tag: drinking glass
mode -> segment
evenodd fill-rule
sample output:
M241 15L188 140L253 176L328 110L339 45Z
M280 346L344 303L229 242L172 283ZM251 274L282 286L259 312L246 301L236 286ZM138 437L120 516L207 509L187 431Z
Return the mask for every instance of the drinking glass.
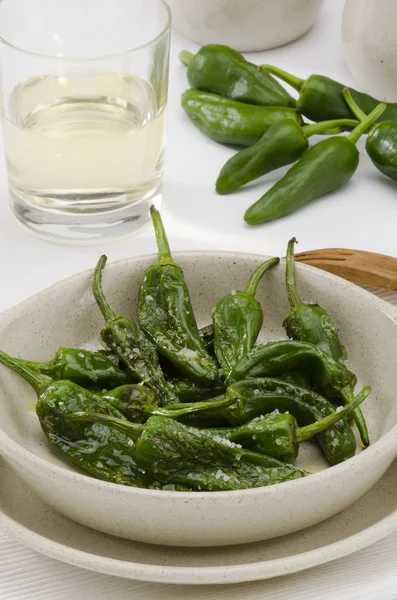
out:
M12 211L20 223L30 230L58 241L96 241L128 235L138 230L149 218L149 209L152 204L159 205L163 170L170 39L170 12L164 0L0 0L0 69L1 115Z

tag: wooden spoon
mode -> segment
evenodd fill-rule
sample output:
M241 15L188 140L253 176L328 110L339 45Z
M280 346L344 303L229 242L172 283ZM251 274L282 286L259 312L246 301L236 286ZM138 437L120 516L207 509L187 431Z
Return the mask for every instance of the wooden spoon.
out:
M303 252L296 255L296 260L329 272L360 285L367 285L385 289L397 291L397 258L390 256L358 250L342 249L335 249L323 249Z

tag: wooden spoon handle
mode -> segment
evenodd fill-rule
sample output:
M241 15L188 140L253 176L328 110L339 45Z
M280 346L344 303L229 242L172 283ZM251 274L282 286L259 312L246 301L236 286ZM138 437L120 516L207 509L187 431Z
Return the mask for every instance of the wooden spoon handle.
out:
M299 253L296 256L296 260L329 272L360 285L367 285L397 291L397 258L390 256L369 252L357 250L341 249L323 249Z

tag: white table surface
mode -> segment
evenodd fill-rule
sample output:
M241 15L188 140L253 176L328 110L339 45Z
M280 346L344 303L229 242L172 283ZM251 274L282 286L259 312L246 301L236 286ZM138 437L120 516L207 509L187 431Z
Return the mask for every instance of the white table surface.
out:
M177 56L181 48L196 49L195 45L174 34L172 49L167 151L163 215L173 249L211 249L234 250L283 255L288 238L294 235L300 240L299 250L329 247L346 247L370 250L397 256L397 237L394 230L397 217L397 188L374 170L364 151L358 173L349 185L338 193L317 202L287 218L258 228L249 228L243 221L244 210L278 177L278 173L236 195L221 197L214 193L214 183L218 172L232 151L205 138L189 121L180 108L180 94L187 87L185 69L178 63ZM397 600L397 534L355 555L301 574L253 584L228 587L185 588L131 582L92 573L62 564L26 549L0 532L0 599L73 600L80 597L97 600L116 598L152 599L207 598L257 600L265 597L274 600L304 599ZM103 246L57 246L29 235L16 224L8 208L5 167L2 161L0 169L0 246L3 255L0 264L0 310L5 310L46 286L80 270L93 267L100 253L106 252L111 260L155 251L155 244L150 225L132 239ZM314 29L297 42L266 53L251 55L253 61L273 63L304 78L317 71L354 86L354 81L344 65L340 31L343 0L326 0L324 9Z

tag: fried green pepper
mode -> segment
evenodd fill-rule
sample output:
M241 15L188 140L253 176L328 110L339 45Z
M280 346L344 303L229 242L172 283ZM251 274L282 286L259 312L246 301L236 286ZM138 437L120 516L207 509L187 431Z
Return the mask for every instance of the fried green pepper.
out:
M272 258L259 266L250 277L244 292L232 291L217 302L213 315L214 341L215 354L222 369L224 377L227 378L231 370L240 359L253 348L263 324L263 311L259 302L255 297L258 285L266 272L279 264L279 258Z
M248 208L244 216L245 221L252 226L278 219L290 214L314 200L339 189L349 181L356 171L359 161L359 152L356 146L358 140L384 111L385 105L381 104L346 137L331 137L321 141L306 152L300 160L290 168L286 174L254 204Z
M267 415L262 415L247 423L234 428L225 428L208 430L212 435L223 437L248 449L274 457L289 463L294 462L298 456L300 443L309 440L325 431L334 425L362 403L370 393L369 388L364 388L354 401L341 410L335 411L322 419L299 429L297 421L292 414L281 413L277 410ZM332 436L332 445L339 445L339 438Z
M330 129L335 134L334 128L349 126L355 127L359 122L350 119L330 121L302 126L290 119L286 119L271 126L256 144L240 151L230 158L223 167L216 182L216 191L220 194L227 194L266 174L283 166L288 165L298 160L307 150L309 146L309 138L314 135L327 133Z
M240 53L227 46L215 44L209 44L202 47L195 55L185 50L180 53L179 57L181 61L187 68L187 76L190 86L205 91L215 93L228 98L250 104L266 106L280 106L295 107L296 102L284 88L270 75L264 71L260 72L256 65L247 61Z
M346 86L325 76L315 74L304 80L294 76L274 66L268 64L259 66L259 70L264 71L275 76L290 85L300 93L296 108L302 114L312 121L320 121L334 119L355 118L354 114L346 103L343 96L343 92ZM355 101L364 112L368 114L374 110L380 101L366 94L352 89L352 95ZM386 120L397 121L397 103L387 103L384 113L378 116L377 121L380 122Z
M326 311L317 304L306 304L302 302L298 293L296 283L294 249L295 237L288 244L287 254L286 281L287 293L291 309L284 322L284 326L289 338L313 344L347 369L345 366L346 352L340 341L336 326ZM369 436L365 419L360 408L356 408L353 414L356 423L359 430L362 442L365 448L369 445ZM351 400L354 392L354 384L351 388Z
M151 417L145 425L134 424L109 416L92 413L83 412L67 416L71 423L82 421L105 424L131 437L135 442L135 456L140 467L154 479L164 484L173 484L204 491L226 491L262 487L296 479L305 476L306 472L268 456L244 449L223 438L214 436L209 432L191 428L168 418L157 416Z
M103 292L102 285L102 275L107 260L106 256L102 256L98 262L94 275L92 288L95 299L106 321L106 326L101 332L101 339L112 352L120 359L134 379L146 385L155 392L163 405L178 402L178 398L166 381L160 367L156 348L132 318L118 317L111 308Z
M219 143L247 146L255 144L274 123L290 119L299 124L303 121L296 110L289 108L273 106L260 106L250 105L228 99L218 95L200 91L196 89L191 89L184 92L182 96L182 106L190 120L205 134Z
M207 351L199 332L193 310L188 288L181 268L173 261L160 213L152 206L151 213L156 235L159 254L158 261L146 270L140 289L138 303L138 317L140 325L146 334L156 346L158 352L169 360L174 366L178 372L197 383L209 386L216 384L219 380L218 368L212 358Z

